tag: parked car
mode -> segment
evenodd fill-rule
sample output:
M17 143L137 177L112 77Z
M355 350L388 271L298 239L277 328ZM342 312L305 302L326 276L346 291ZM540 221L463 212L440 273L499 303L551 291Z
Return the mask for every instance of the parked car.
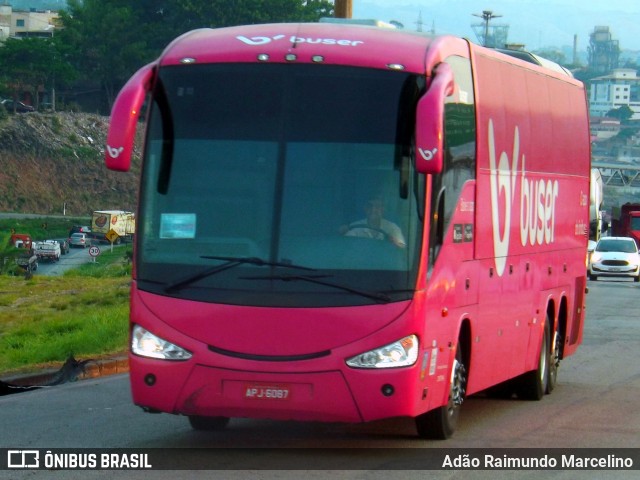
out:
M634 239L630 237L603 237L598 242L591 256L591 260L589 266L589 280L595 280L599 277L629 277L633 278L635 282L640 282L640 255L638 248Z
M15 105L15 111L19 113L33 112L36 109L32 106L19 101ZM0 105L1 103L7 111L11 113L14 112L14 101L10 99L5 99L0 101Z
M69 245L73 247L79 247L86 248L87 246L91 246L91 241L87 233L81 233L73 233L69 238Z
M58 241L60 245L61 254L64 255L68 253L70 248L69 241L68 239L61 239L63 240L58 240Z

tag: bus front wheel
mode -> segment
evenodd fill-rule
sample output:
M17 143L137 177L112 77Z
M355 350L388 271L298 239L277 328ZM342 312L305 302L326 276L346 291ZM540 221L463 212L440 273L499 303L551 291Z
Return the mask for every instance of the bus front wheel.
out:
M458 344L456 355L452 369L449 396L447 404L425 413L415 418L416 425L418 434L420 438L429 439L436 439L443 440L451 437L456 429L460 409L465 397L468 378L460 344Z
M194 430L203 431L212 431L223 430L228 424L230 419L227 417L216 416L212 417L202 416L188 416L190 424Z

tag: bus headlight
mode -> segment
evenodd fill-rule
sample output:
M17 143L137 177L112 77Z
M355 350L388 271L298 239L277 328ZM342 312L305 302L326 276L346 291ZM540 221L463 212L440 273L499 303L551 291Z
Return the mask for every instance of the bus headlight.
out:
M411 366L416 362L419 348L419 342L416 335L410 335L402 339L382 347L363 353L351 358L346 361L347 365L354 368L390 368Z
M192 357L192 353L155 335L138 325L134 325L132 333L131 349L134 354L145 357L168 360L187 360Z

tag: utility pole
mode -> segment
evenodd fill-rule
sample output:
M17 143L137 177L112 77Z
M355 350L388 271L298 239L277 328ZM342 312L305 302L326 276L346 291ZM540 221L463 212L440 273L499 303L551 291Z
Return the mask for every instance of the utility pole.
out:
M484 28L484 33L483 46L487 46L489 35L489 22L491 19L500 17L503 15L498 15L489 10L485 10L480 14L471 14L474 16L479 17L483 19L485 23Z
M334 0L334 18L352 18L352 8L353 10L352 0Z

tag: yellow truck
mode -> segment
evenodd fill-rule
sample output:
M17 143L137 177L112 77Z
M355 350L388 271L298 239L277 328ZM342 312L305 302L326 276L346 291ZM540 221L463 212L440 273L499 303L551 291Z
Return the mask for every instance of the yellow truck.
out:
M135 233L135 214L131 212L120 210L102 210L98 211L94 211L92 215L91 226L91 232L88 233L89 237L97 241L118 244L124 241L128 242L132 241Z

